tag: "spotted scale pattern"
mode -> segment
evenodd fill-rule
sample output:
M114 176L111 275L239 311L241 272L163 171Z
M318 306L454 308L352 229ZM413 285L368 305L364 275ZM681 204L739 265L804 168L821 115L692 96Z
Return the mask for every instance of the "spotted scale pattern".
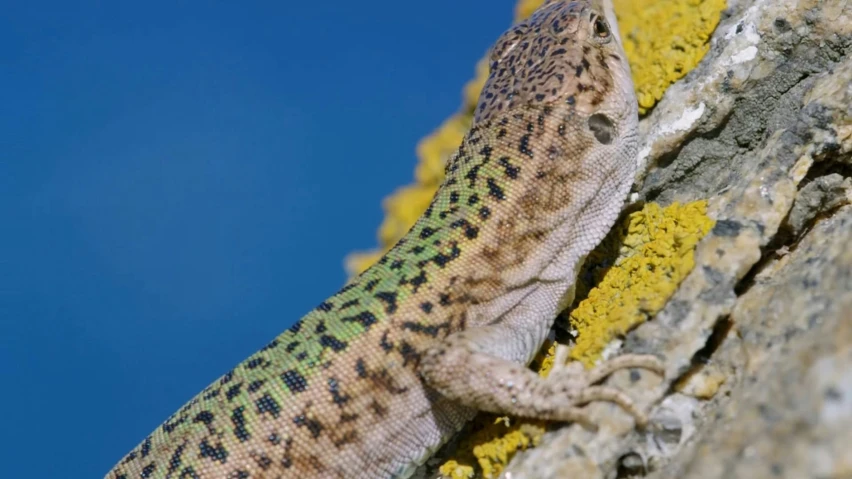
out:
M480 402L457 397L454 382L488 377L488 371L467 371L455 365L449 375L441 359L462 338L476 343L478 333L498 327L523 327L524 337L504 336L505 348L491 351L487 340L474 346L495 357L494 372L526 362L537 350L574 279L576 263L601 239L617 216L634 171L636 107L623 54L599 5L583 1L553 1L502 36L493 49L492 73L481 98L474 126L446 167L446 177L430 206L409 232L381 260L278 337L202 391L140 443L106 475L107 479L340 477L345 478L407 477L418 464L464 424L480 406L495 409L486 397ZM489 393L487 384L470 397Z

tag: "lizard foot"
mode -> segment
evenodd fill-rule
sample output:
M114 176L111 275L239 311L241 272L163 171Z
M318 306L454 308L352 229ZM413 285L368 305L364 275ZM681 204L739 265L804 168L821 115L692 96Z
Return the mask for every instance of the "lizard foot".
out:
M507 324L495 324L453 334L425 351L419 365L419 372L423 381L442 395L465 406L494 413L564 422L577 422L592 430L597 429L584 406L594 401L607 401L617 404L633 417L638 428L647 425L648 419L631 398L620 389L596 384L617 370L629 368L640 368L660 373L664 371L662 362L654 356L628 354L612 359L586 371L581 363L573 361L566 365L567 349L557 348L555 366L547 378L506 357L519 351L506 348L505 338L520 334Z
M555 354L554 365L546 380L557 391L568 395L572 405L579 406L598 401L606 401L615 403L633 417L638 428L645 428L648 423L647 415L637 407L634 401L623 391L614 387L594 385L618 370L632 368L642 368L663 375L666 367L655 355L626 354L604 362L587 371L581 363L575 361L566 364L568 358L569 348L563 345L557 345ZM580 423L589 430L596 430L597 426L590 420L587 413L579 407L571 407L566 412L571 421Z

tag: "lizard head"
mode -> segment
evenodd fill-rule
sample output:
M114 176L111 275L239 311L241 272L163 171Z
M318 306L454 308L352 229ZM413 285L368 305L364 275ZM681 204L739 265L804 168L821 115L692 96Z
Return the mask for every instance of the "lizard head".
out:
M618 34L615 17L607 0L550 0L527 19L513 26L498 39L490 54L490 73L479 99L473 125L457 155L447 164L447 186L459 183L476 189L476 199L487 198L490 204L476 203L472 222L487 229L482 235L483 266L478 275L501 278L508 289L529 285L534 277L564 285L573 278L579 261L601 240L619 215L632 183L637 164L638 108L628 65ZM467 291L472 297L481 297L473 287Z
M527 19L517 24L503 34L490 51L490 74L482 92L475 113L474 124L486 121L521 106L532 105L550 106L557 110L563 109L588 115L603 111L619 115L635 113L634 99L630 79L630 70L621 46L613 13L604 7L601 0L583 1L550 0Z

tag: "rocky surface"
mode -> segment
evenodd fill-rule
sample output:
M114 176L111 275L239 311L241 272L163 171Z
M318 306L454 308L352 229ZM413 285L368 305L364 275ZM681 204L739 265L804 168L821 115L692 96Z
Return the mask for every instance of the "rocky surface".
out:
M634 371L615 375L609 382L625 389L653 412L654 428L636 432L629 417L614 406L600 403L588 406L601 428L594 434L574 424L547 434L540 446L517 455L503 475L508 478L727 477L852 477L852 268L852 180L852 3L847 0L743 0L730 2L702 64L668 90L662 100L641 123L643 172L637 180L635 200L665 204L707 199L716 225L696 248L695 267L660 313L625 337L621 352L660 353L669 365L665 379Z

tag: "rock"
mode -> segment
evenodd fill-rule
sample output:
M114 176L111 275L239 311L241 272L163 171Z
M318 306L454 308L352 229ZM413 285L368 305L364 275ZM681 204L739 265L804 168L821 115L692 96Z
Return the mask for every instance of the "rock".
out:
M756 477L852 477L852 258L852 209L849 205L852 158L852 3L845 0L743 0L731 2L702 63L668 90L662 100L641 123L643 172L637 177L635 200L665 204L707 199L716 225L695 249L695 267L660 313L627 335L621 352L656 353L665 358L668 367L664 381L649 374L615 374L607 383L623 388L652 412L655 428L636 432L628 415L608 403L587 406L604 426L594 434L574 424L545 435L540 446L517 455L504 473L506 478L619 477L691 478Z
M819 215L827 213L848 202L852 199L852 178L845 178L836 172L822 177L815 178L800 189L797 195L792 208L784 226L788 229L787 234L794 237L801 235L807 225Z

